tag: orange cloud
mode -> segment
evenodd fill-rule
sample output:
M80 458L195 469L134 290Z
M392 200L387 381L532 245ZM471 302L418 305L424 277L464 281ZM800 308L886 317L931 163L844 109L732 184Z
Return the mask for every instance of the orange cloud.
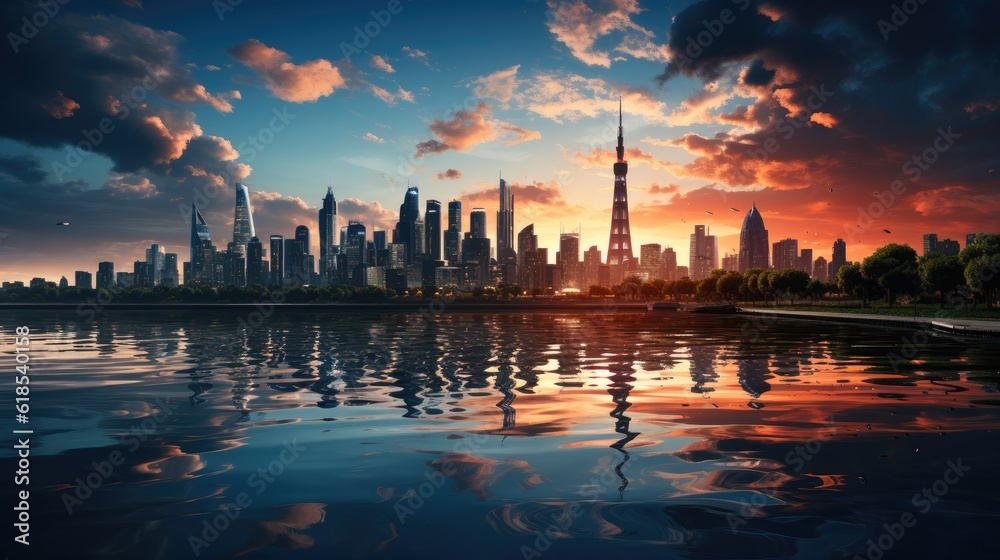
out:
M540 132L520 128L512 124L492 119L490 105L481 101L473 110L464 109L456 111L451 119L436 119L429 125L429 129L437 138L417 143L417 155L442 152L450 149L465 152L483 143L504 138L505 144L510 145L541 138Z
M75 111L80 108L80 104L73 100L66 97L62 91L58 91L54 99L48 103L41 104L42 108L53 117L57 119L72 117Z
M393 73L396 71L393 67L384 57L377 55L371 55L370 66L388 73Z
M440 180L447 180L445 179L455 180L459 179L463 176L461 172L455 169L449 169L445 171L437 173L437 179Z
M1000 212L1000 202L996 197L978 193L969 187L956 185L920 191L911 195L911 205L914 210L925 217L933 215L942 216L975 211L990 216L994 216Z
M640 59L667 62L666 47L656 45L652 40L655 34L632 21L631 17L643 11L636 0L609 0L604 3L608 5L608 11L603 13L596 11L582 1L573 1L549 0L547 4L550 17L547 23L550 32L554 34L557 40L564 44L577 59L589 65L609 68L612 61L610 53L596 48L597 41L615 32L623 33L623 38L614 50Z
M280 50L269 47L255 39L250 39L228 50L231 56L242 64L254 70L265 82L267 88L277 97L285 101L298 103L315 101L322 97L329 96L337 89L345 87L346 83L338 68L325 59L317 59L298 65L292 63L288 54Z
M194 84L194 85L185 87L180 87L170 93L170 97L175 100L189 103L198 102L204 103L223 113L230 113L233 109L232 104L227 99L241 99L241 94L237 89L217 95L211 95L202 84Z
M570 153L564 150L564 154L570 160L584 168L610 168L617 159L617 155L614 151L604 148L595 148L588 152L574 152ZM665 169L671 169L675 166L669 162L657 159L653 155L638 148L627 148L625 152L625 159L631 163L642 163L649 164L654 170Z

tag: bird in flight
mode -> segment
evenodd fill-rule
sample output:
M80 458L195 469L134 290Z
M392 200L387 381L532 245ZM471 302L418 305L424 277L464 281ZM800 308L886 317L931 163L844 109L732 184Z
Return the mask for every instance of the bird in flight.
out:
M705 211L705 214L708 215L714 215L713 212L709 211Z
M69 226L70 224L70 222L66 221L62 222L59 222L55 225L60 226Z
M884 232L888 234L889 234L893 233L891 231L887 229L883 229Z

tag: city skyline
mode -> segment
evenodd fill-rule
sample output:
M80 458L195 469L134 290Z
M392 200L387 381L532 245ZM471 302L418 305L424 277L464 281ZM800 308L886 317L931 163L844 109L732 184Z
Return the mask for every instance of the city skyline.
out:
M0 226L0 281L59 276L106 261L133 262L154 243L184 254L192 201L198 204L222 250L233 221L231 193L235 183L250 185L256 230L290 236L296 224L317 232L322 188L332 186L340 198L338 218L391 232L398 218L392 209L410 182L428 198L499 213L496 174L502 168L519 213L513 232L534 223L540 246L557 248L563 225L582 224L580 248L597 245L607 257L603 238L609 227L618 97L623 98L623 124L633 139L628 148L632 247L653 243L673 247L681 264L689 261L688 237L694 224L706 225L718 239L720 257L738 252L741 219L753 202L765 209L771 240L794 238L829 261L834 240L844 238L853 260L890 241L921 248L926 232L960 241L969 233L995 230L996 198L995 102L987 95L999 79L966 40L989 32L963 23L977 3L955 10L928 4L887 39L874 22L890 16L881 6L836 6L822 12L810 7L749 2L651 3L621 0L593 6L552 0L511 7L488 4L475 8L484 20L518 26L525 36L517 45L461 25L463 41L430 41L421 31L425 22L468 21L449 3L424 7L401 2L382 32L355 48L356 32L388 5L312 6L310 19L287 13L299 26L293 35L270 26L268 7L241 5L220 15L210 8L194 16L160 5L66 6L31 38L2 52L3 61L20 79L4 95L13 118L0 127L0 187L11 214ZM0 11L13 30L38 7L14 1ZM835 19L852 42L849 48L830 48L837 41L819 31ZM947 88L936 82L942 53L949 57ZM37 69L54 65L47 52L68 52L47 74ZM705 21L722 30L702 42ZM732 9L733 23L718 20L721 8Z

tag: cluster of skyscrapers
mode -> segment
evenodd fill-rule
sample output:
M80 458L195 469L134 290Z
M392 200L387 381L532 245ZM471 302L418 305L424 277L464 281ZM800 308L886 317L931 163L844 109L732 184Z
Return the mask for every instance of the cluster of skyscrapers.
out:
M235 184L235 211L232 241L221 250L213 244L208 224L198 207L192 203L189 257L178 274L178 255L155 243L147 250L145 260L135 261L131 272L115 272L114 262L99 262L96 288L193 285L293 287L303 285L375 286L399 292L430 285L453 285L469 290L497 284L518 285L529 293L586 290L593 285L614 285L630 274L645 280L703 279L720 266L718 240L706 225L696 225L690 237L689 266L679 266L675 249L654 243L640 246L640 259L635 259L631 239L626 178L628 173L620 106L611 224L606 262L596 244L581 254L581 230L561 231L554 263L550 263L548 249L539 246L533 223L522 228L515 238L515 199L509 183L499 178L499 209L496 214L496 247L487 234L487 216L484 208L473 208L469 215L469 230L463 231L462 201L448 202L446 223L441 202L428 199L421 216L418 186L408 186L390 239L388 231L373 230L370 240L366 225L352 220L341 226L332 187L328 188L319 211L319 260L312 252L310 228L299 224L291 237L273 234L264 242L256 233L248 187ZM721 257L721 269L742 272L751 268L800 269L820 280L833 280L846 261L846 243L840 238L833 244L832 259L813 258L812 249L799 249L797 240L789 238L770 244L761 214L754 203L746 215L741 228L739 253ZM924 252L958 253L958 242L928 234L924 236ZM91 273L76 271L77 287L93 288ZM31 285L47 282L35 277ZM4 288L21 284L4 282Z

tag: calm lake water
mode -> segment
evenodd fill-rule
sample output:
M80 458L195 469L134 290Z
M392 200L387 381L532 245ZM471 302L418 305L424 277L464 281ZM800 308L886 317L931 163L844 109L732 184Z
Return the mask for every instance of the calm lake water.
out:
M611 555L674 558L866 558L997 557L996 525L1000 520L1000 437L1000 343L918 335L915 358L894 372L892 353L902 355L912 332L786 320L769 324L742 317L666 313L456 313L430 322L415 314L279 312L263 322L238 312L107 312L86 323L74 312L2 312L5 424L13 428L13 326L32 328L30 512L30 549L5 540L12 558L593 558ZM6 511L16 503L10 477L17 468L14 449L0 449Z

